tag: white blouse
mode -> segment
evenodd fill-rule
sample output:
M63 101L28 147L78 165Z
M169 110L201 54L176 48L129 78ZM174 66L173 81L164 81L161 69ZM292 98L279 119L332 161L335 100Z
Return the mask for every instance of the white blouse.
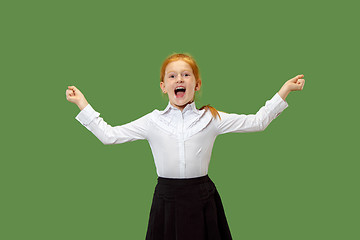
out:
M267 100L265 106L261 107L257 113L248 115L230 114L218 111L222 119L212 117L210 111L200 110L196 109L195 102L189 104L181 111L170 104L163 111L155 110L136 120L120 126L112 126L106 123L92 107L89 103L75 118L96 136L105 145L115 144L144 139L148 141L151 148L158 176L169 178L190 178L203 176L207 174L213 146L216 136L222 134L232 132L252 132L263 131L270 123L274 119L288 106L287 102L282 99L277 92L271 100Z

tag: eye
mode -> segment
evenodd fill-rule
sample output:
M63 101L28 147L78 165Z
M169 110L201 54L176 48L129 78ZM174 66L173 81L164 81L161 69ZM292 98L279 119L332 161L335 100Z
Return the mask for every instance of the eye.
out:
M189 73L184 73L183 76L188 77L192 75Z
M173 74L169 75L169 78L175 78L175 76L176 75Z

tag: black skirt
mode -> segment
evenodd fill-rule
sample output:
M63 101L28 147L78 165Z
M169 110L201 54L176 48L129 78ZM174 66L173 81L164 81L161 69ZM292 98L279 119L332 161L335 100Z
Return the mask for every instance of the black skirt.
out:
M187 179L174 179L158 177L158 182L155 189L150 214L147 232L146 236L146 240L227 240L232 239L222 203L221 199L215 186L207 174L206 176Z

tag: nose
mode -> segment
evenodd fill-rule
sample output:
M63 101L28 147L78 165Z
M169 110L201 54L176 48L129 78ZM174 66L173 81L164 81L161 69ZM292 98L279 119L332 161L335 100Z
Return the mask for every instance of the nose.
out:
M177 77L177 82L183 82L183 79L181 74L180 73Z

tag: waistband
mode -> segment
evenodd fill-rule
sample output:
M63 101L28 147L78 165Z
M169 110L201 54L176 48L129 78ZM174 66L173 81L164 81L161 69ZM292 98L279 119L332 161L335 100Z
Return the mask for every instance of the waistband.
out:
M192 178L184 178L186 179L180 178L170 178L158 177L158 184L165 185L171 185L175 186L190 185L199 184L207 182L211 182L211 180L208 175L206 175L204 176Z

